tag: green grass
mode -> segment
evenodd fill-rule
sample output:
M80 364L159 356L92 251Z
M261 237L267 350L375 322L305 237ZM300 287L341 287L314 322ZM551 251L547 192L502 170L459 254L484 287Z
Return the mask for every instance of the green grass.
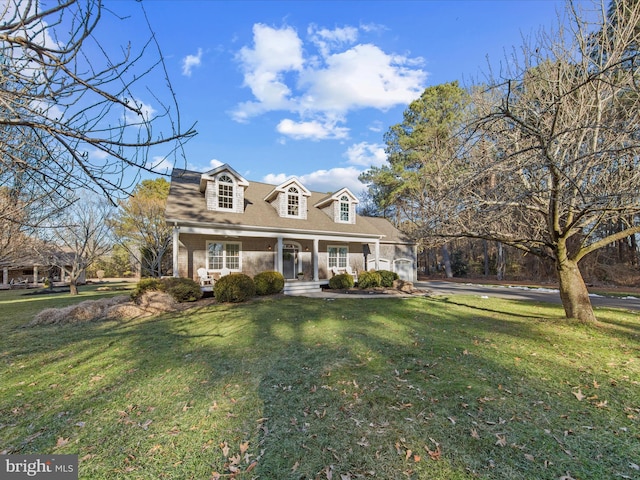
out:
M244 304L199 306L181 313L128 322L96 322L79 325L20 328L40 309L113 293L84 291L79 298L38 299L0 291L0 314L3 325L0 353L0 449L10 453L72 453L80 456L80 479L209 479L213 478L266 479L472 479L560 479L639 478L640 451L640 322L636 313L598 308L599 325L588 327L565 320L560 306L468 297L355 299L267 298Z

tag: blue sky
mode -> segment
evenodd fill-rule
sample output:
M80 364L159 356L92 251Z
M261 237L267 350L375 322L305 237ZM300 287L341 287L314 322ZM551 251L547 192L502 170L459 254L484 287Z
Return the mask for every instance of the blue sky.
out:
M293 174L314 191L334 191L346 185L357 195L364 187L356 180L361 171L385 161L383 136L390 126L401 121L403 110L429 86L459 79L463 85L482 78L489 62L498 67L508 53L541 28L554 27L564 2L550 0L492 1L260 1L144 0L144 7L164 53L167 68L179 103L183 124L197 123L198 135L186 145L187 169L205 171L226 162L249 180L280 183ZM146 29L139 29L140 13L137 2L107 1L107 8L128 18L122 21L106 14L100 27L113 46L131 41L135 49L147 36ZM153 108L153 98L142 90L139 98ZM161 156L154 160L163 168Z

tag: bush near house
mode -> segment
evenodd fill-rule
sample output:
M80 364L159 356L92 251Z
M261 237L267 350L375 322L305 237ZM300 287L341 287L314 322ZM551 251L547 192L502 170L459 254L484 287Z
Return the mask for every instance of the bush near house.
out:
M382 283L382 275L377 271L366 271L359 274L358 284L359 288L364 289L371 288L380 287Z
M270 295L279 293L284 289L285 281L284 277L281 273L274 271L266 271L257 274L253 278L255 285L257 295Z
M345 273L343 274L339 274L332 277L329 281L329 287L332 289L346 289L354 287L354 278L349 274Z
M202 291L198 283L190 279L184 278L172 278L145 278L140 280L131 295L132 300L137 301L141 298L144 293L151 291L159 291L168 293L179 303L198 301L202 296Z
M392 287L394 281L399 279L399 277L397 273L391 271L385 270L377 270L377 273L379 273L381 278L381 285L379 286L386 287Z
M243 302L255 296L256 294L256 286L252 278L244 274L238 273L224 276L217 280L214 286L214 296L218 302L225 302L238 303Z

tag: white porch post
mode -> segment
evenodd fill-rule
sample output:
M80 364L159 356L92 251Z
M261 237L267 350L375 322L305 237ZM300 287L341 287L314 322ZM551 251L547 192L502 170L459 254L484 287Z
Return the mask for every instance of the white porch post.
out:
M283 239L282 235L277 237L276 256L276 271L277 271L282 274L283 272L283 264L282 260L283 256Z
M9 275L9 271L8 267L4 267L3 270L3 276L2 283L3 285L7 285L9 282L9 278L8 280Z
M173 277L179 277L179 263L178 259L179 249L179 227L174 225L173 232L173 238L172 242L173 252Z
M319 264L318 266L319 260L319 242L318 238L313 238L313 254L312 258L313 268L313 281L319 281Z
M38 284L38 268L39 267L35 266L33 268L33 284L36 285Z
M379 265L380 247L380 243L378 239L375 243L375 270L379 270Z

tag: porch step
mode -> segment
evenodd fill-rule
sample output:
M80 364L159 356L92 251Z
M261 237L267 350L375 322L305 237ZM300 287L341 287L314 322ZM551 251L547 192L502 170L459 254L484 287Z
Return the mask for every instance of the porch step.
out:
M283 292L286 295L300 295L308 293L317 293L321 292L321 285L328 282L316 281L306 281L292 280L290 281L286 281Z

